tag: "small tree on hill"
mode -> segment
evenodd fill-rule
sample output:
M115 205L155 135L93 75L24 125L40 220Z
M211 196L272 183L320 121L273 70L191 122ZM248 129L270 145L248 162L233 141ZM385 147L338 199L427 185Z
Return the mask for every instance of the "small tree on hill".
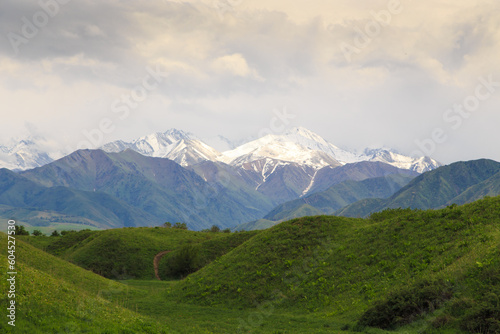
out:
M187 229L187 224L185 223L176 222L173 227L173 228L178 229L187 230L188 228Z
M225 233L231 233L231 229L229 228L224 229L222 232Z
M183 278L192 273L196 271L200 268L200 250L198 246L192 245L185 245L176 251L170 256L166 259L167 262L166 271L165 273L167 277L178 278Z
M216 233L220 232L220 228L216 225L213 225L210 230L212 233Z
M54 230L51 235L52 237L56 237L60 236L59 232L56 230Z
M165 222L162 226L165 228L171 228L172 226L173 225L169 222Z
M33 233L34 236L40 236L44 234L39 230L34 230Z
M16 225L15 228L15 234L18 235L29 235L29 233L25 228L23 225Z

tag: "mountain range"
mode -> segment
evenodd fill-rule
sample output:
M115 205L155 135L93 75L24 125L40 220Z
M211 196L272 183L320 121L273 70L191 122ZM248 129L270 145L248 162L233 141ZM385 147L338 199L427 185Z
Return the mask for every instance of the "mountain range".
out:
M393 208L432 209L441 208L453 204L462 204L469 203L487 196L496 196L500 194L500 163L486 159L464 162L457 162L420 175L414 179L407 185L386 199L378 198L365 199L354 203L340 210L336 214L344 216L364 217L371 213Z
M8 182L0 183L0 193L11 194L0 197L0 217L18 216L31 225L62 221L91 225L98 228L125 226L156 226L166 221L187 223L191 229L199 230L215 225L224 228L262 219L272 220L307 214L330 214L360 200L390 197L417 176L440 167L440 163L427 157L410 158L388 149L367 149L361 154L344 150L328 142L315 133L303 128L293 128L282 134L270 134L223 152L214 149L192 134L174 129L141 137L131 142L115 141L95 150L79 150L56 160L36 149L36 141L24 142L25 151L33 150L40 159L31 159L32 164L40 163L40 167L27 169L28 164L14 166L17 174L4 170L2 175ZM82 206L78 207L76 198L82 199ZM11 148L8 154L17 154Z
M167 158L176 162L183 166L190 166L203 161L217 161L237 166L268 158L282 162L295 163L319 169L326 166L334 166L363 161L380 161L403 169L407 169L421 173L434 169L442 164L428 157L418 157L414 158L402 155L391 149L386 148L374 149L367 149L362 153L353 152L339 148L313 132L301 127L295 127L281 134L270 134L252 141L238 145L221 136L211 138L210 142L224 143L221 147L226 147L231 149L220 152L192 134L181 130L171 129L165 132L159 132L148 135L129 142L119 140L105 144L100 149L112 153L117 153L127 149L131 149L143 155L154 157ZM57 158L67 155L71 153L62 151L55 153L45 152L41 143L45 139L38 137L14 142L5 146L0 146L0 167L16 170L25 170L43 166Z
M347 180L336 184L326 189L301 198L280 204L261 219L239 225L234 230L250 230L267 228L283 221L304 216L331 214L350 217L366 217L373 213L388 209L404 208L419 209L438 209L454 204L460 205L472 202L487 196L496 196L500 194L500 163L486 159L454 163L422 174L416 177L406 174L394 174L383 177L368 178L362 181Z

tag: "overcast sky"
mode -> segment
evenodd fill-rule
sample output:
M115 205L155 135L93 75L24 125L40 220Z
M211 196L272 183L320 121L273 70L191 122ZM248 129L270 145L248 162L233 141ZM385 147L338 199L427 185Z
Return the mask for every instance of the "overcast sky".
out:
M1 102L0 144L30 135L44 136L53 149L85 147L86 131L97 145L117 139L130 140L153 132L176 128L192 132L202 138L223 135L234 140L256 136L267 131L281 132L286 127L303 126L317 133L339 147L361 150L366 147L392 147L406 154L424 153L445 163L485 157L500 161L500 2L496 0L400 0L225 0L195 1L43 0L39 1L3 0L0 4L0 93Z

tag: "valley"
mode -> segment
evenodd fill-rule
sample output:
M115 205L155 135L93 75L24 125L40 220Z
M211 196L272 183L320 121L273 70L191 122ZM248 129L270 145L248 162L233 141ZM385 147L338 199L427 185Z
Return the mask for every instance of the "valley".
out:
M332 333L472 333L496 333L500 311L494 297L499 294L500 197L492 197L461 206L451 206L438 210L391 209L372 215L367 219L322 216L298 218L261 231L232 233L188 231L171 227L145 227L73 232L57 237L18 236L19 270L21 282L31 281L32 285L20 285L19 326L34 333L64 331L105 333L121 333L125 330L137 333ZM153 259L155 254L166 249L172 250L160 260L159 269L164 281L154 280ZM1 234L1 252L5 253L5 235ZM179 275L186 266L192 269ZM1 265L3 271L6 261L3 257Z

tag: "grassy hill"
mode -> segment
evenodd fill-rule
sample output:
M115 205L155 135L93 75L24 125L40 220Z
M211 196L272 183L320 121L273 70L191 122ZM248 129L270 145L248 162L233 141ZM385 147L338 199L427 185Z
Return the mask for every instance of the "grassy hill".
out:
M196 232L171 228L161 228L127 228L98 231L85 231L75 232L59 237L24 237L24 239L50 253L107 278L122 279L154 279L154 274L153 258L157 253L167 250L174 250L183 246L222 237L223 233L216 233Z
M123 296L127 293L133 293L134 289L102 277L48 254L16 239L17 268L16 287L16 328L13 330L4 319L0 322L0 332L5 333L149 333L173 333L166 324L160 324L144 316L123 307L124 302L112 302L113 296ZM7 268L7 235L0 232L0 269L2 276L0 283L0 289L4 292L8 291L6 276ZM0 298L0 306L8 305L7 293L1 293Z
M197 261L198 269L242 243L256 234L256 232L243 232L231 234L204 232L197 232L172 228L126 228L101 231L94 231L86 230L69 233L59 237L35 237L20 236L19 238L51 254L59 257L105 277L115 279L155 279L153 261L156 254L168 250L173 252L164 257L160 263L160 273L166 273L166 267L169 257L177 255L177 251L189 246L196 246L199 257Z
M215 260L224 255L253 237L261 231L251 231L249 232L243 232L228 234L224 234L217 238L213 238L196 244L191 243L178 248L170 253L166 254L161 260L159 264L159 272L161 278L179 278L198 270Z
M285 222L263 231L233 234L200 232L160 228L128 228L104 231L84 231L67 234L63 237L18 237L61 257L57 258L20 241L17 253L19 257L20 309L19 322L31 333L98 332L115 333L260 333L461 333L499 333L500 326L500 196L460 206L454 205L438 210L393 209L373 214L367 219L328 216L306 217ZM184 249L195 250L201 269L178 281L125 280L120 283L111 281L64 261L68 259L100 269L114 277L129 278L133 272L137 278L152 278L152 258L158 251L173 249L159 264L164 272L171 258L182 257ZM0 234L2 259L0 271L6 272L5 263L6 247L4 234ZM6 280L1 280L0 287L6 291ZM4 306L7 297L2 293L0 300Z
M485 159L454 163L423 174L417 177L404 187L387 199L366 199L352 204L336 212L336 215L355 217L363 217L368 215L372 212L380 211L389 208L402 208L431 209L440 208L453 203L462 204L482 198L486 195L495 196L500 194L500 163Z
M489 198L460 207L454 206L435 211L392 210L373 215L369 220L324 216L302 218L283 223L261 233L173 287L165 298L197 304L243 308L271 307L275 312L314 313L316 317L337 317L353 324L346 328L370 326L385 328L406 328L413 331L415 326L454 333L461 332L495 333L500 323L500 306L497 301L500 284L500 198ZM386 324L378 324L374 319L388 317Z

